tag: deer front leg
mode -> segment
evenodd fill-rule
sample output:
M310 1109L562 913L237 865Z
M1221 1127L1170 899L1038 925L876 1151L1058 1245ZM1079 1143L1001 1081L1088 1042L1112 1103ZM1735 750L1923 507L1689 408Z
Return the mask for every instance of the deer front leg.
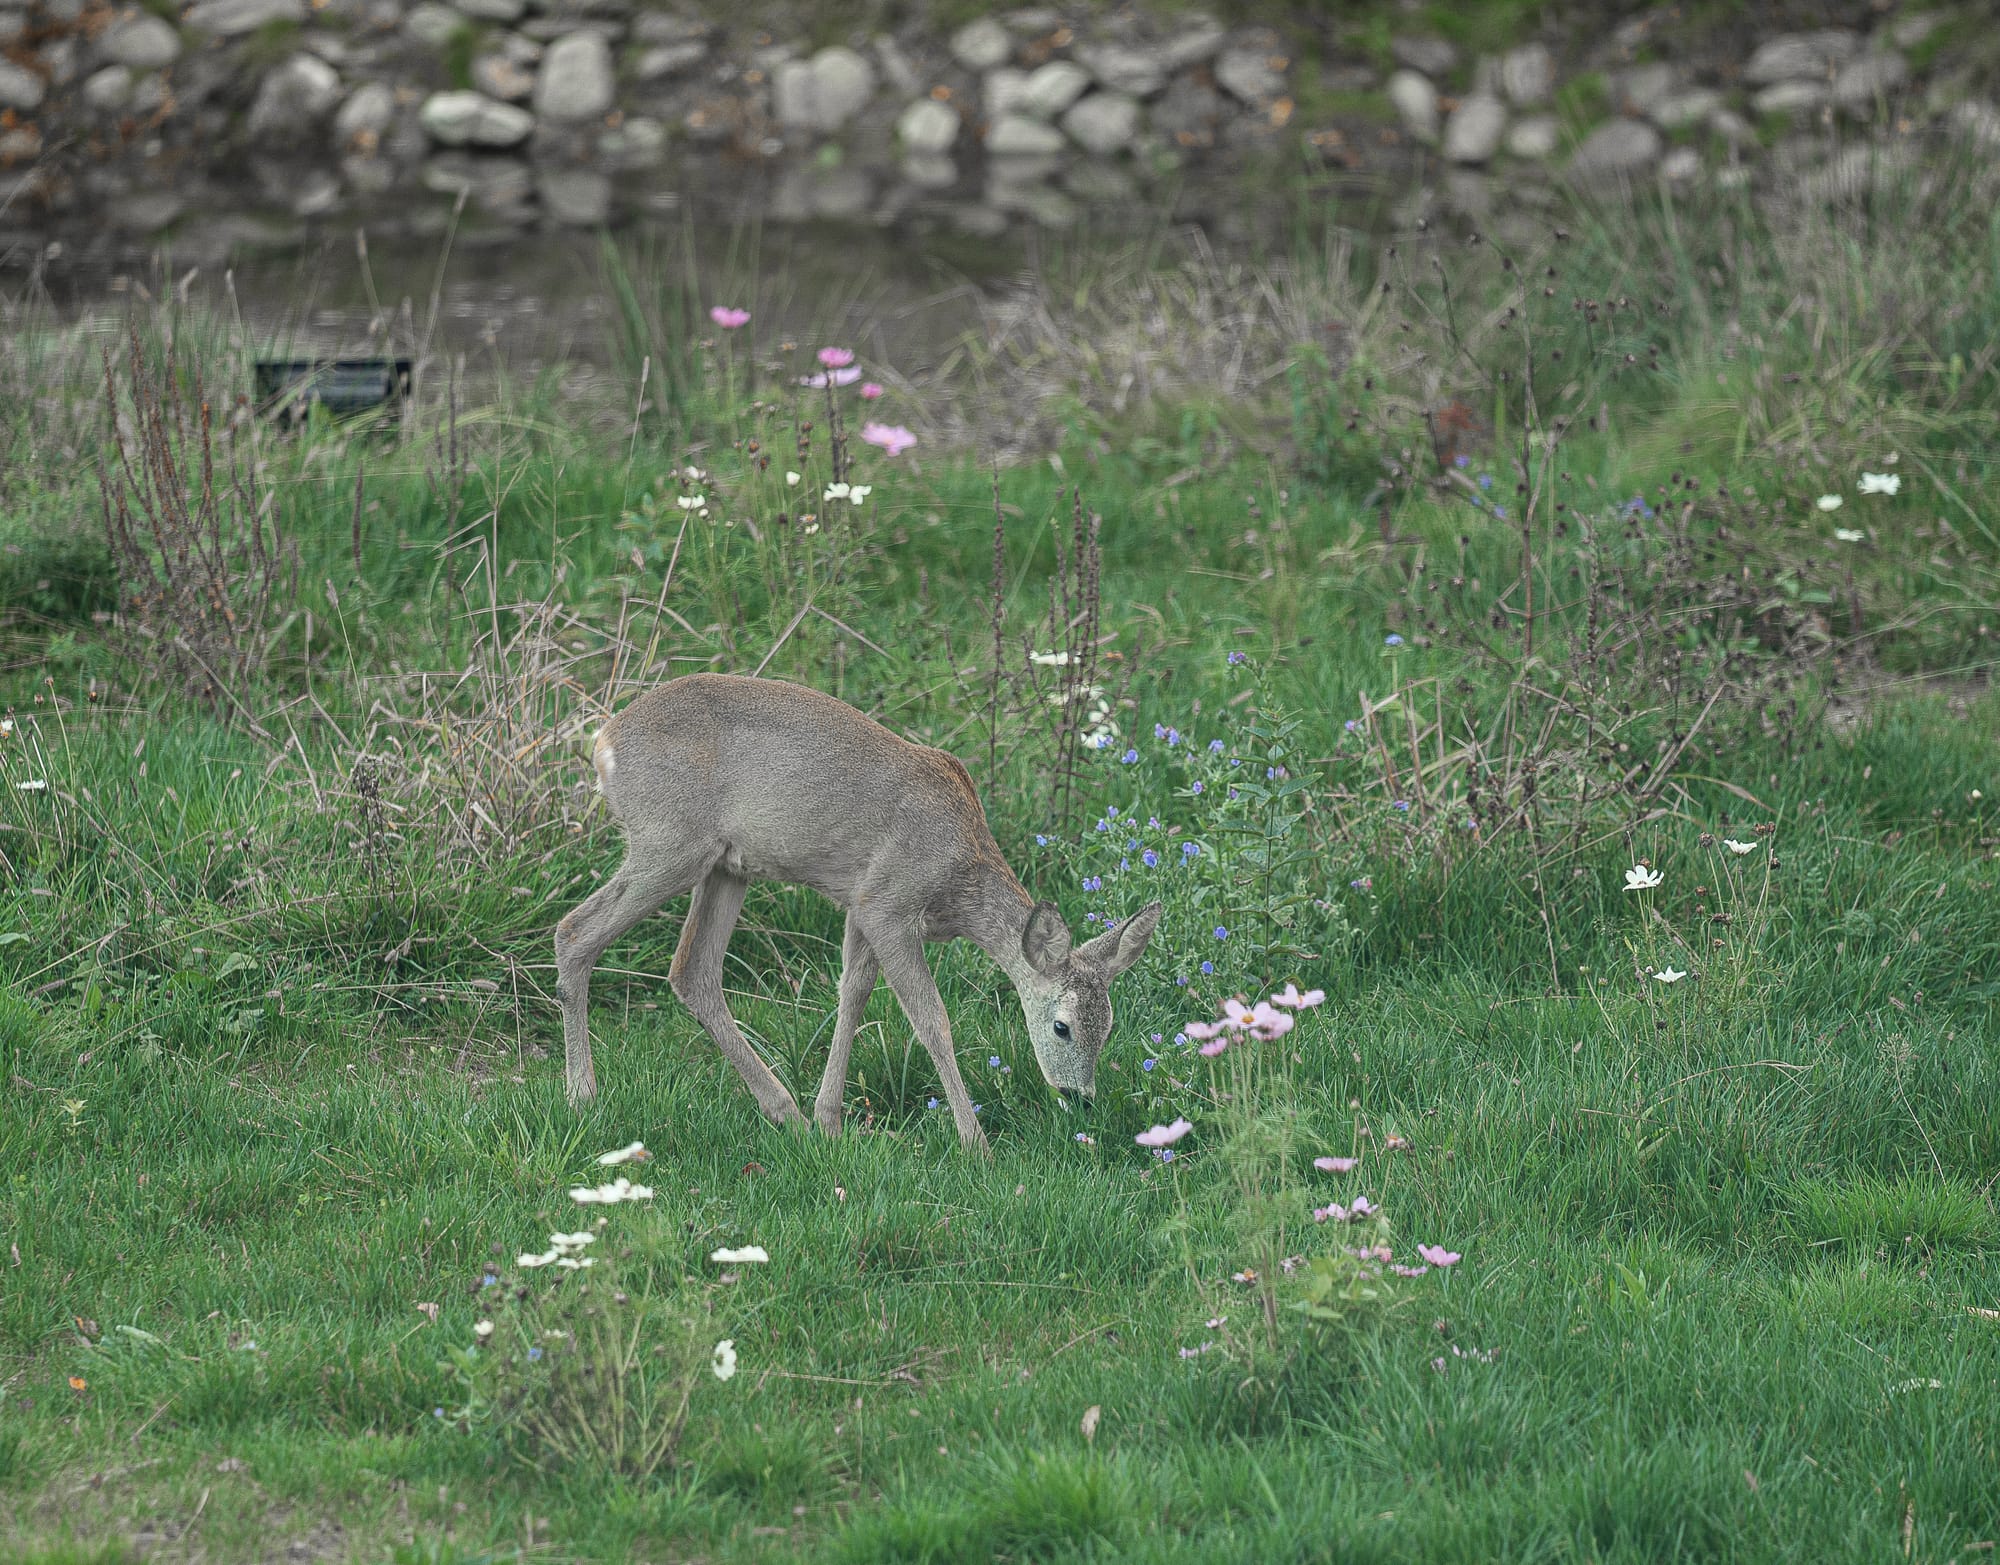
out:
M830 1052L816 1098L814 1116L819 1127L827 1136L838 1136L842 1130L844 1094L854 1040L868 1001L877 981L880 966L856 919L851 913L846 920L837 1018Z
M593 1101L596 1090L587 1019L590 975L605 949L670 898L687 889L688 880L680 878L676 866L653 863L630 854L618 871L557 925L555 936L558 999L563 1017L567 1096L574 1107Z
M742 1035L726 1005L722 981L724 952L748 891L748 881L717 867L697 888L668 975L673 989L733 1065L767 1117L781 1125L804 1122L794 1098Z
M946 1011L926 962L920 928L870 928L866 938L910 1022L937 1069L963 1148L985 1154L989 1149L987 1139L979 1123L957 1064Z

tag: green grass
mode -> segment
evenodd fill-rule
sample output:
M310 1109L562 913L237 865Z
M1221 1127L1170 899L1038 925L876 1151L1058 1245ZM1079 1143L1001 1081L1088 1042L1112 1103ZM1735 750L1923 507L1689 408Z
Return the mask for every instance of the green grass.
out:
M756 418L719 404L677 301L626 291L627 350L667 347L717 518L678 537L687 449L530 392L464 422L462 479L429 421L405 442L319 428L265 453L301 581L245 700L270 739L138 674L100 619L114 589L95 531L95 485L24 425L0 560L12 649L0 817L0 1554L40 1562L142 1558L967 1560L1978 1559L1999 1534L2000 1046L2000 701L1987 685L1997 545L1974 526L1999 495L1977 441L2000 398L1958 312L1895 300L1896 352L1875 352L1879 280L1948 252L1960 300L1982 285L1981 224L1932 251L1852 228L1812 263L1835 278L1812 309L1787 309L1782 256L1727 273L1667 215L1657 226L1585 234L1563 288L1610 298L1643 266L1660 296L1661 371L1621 369L1626 324L1547 338L1603 360L1578 406L1617 396L1618 418L1564 451L1571 517L1691 474L1759 497L1695 512L1696 564L1670 568L1657 530L1591 555L1551 529L1538 679L1557 681L1587 620L1569 565L1627 572L1618 624L1637 633L1682 568L1718 592L1743 569L1765 584L1743 639L1817 622L1829 640L1779 687L1756 651L1653 814L1609 801L1571 817L1552 765L1547 819L1575 833L1456 832L1447 766L1404 817L1344 726L1362 699L1439 687L1478 724L1500 713L1523 653L1490 616L1519 580L1514 524L1420 486L1394 496L1386 545L1367 469L1303 412L1262 451L1272 407L1113 406L1080 384L1061 460L1004 469L1010 636L1036 636L1073 478L1102 516L1105 663L1137 761L1091 757L1071 834L1053 829L1035 702L1005 724L989 771L984 708L993 475L949 454L857 459L876 505L813 540L771 520L819 504L824 430L801 460L790 404ZM671 557L661 656L811 680L968 760L1012 864L1074 920L1164 890L1170 912L1145 961L1121 980L1096 1103L1067 1113L1040 1088L1005 980L962 945L932 951L992 1160L960 1153L928 1063L884 992L870 1004L839 1141L770 1129L666 986L675 909L612 949L592 990L600 1101L579 1115L564 1102L548 952L552 924L618 861L574 757L502 769L484 757L507 712L538 738L580 707L544 666L560 652L591 690L648 638ZM1109 808L1193 830L1224 818L1185 789L1156 723L1249 752L1243 721L1297 714L1296 764L1313 782L1311 906L1287 937L1322 954L1273 971L1329 993L1290 1039L1291 1187L1381 1202L1399 1248L1443 1242L1465 1257L1319 1338L1288 1326L1282 1370L1248 1387L1204 1321L1250 1322L1245 1226L1212 1068L1171 1039L1257 972L1247 923L1218 943L1207 871L1116 869L1090 825ZM653 1202L606 1212L601 1277L650 1288L740 1355L734 1379L695 1373L676 1464L644 1482L557 1461L469 1403L448 1356L552 1286L514 1258L585 1214L563 1192L636 1138ZM808 892L759 888L731 951L732 1008L794 1093L810 1094L835 1008L839 915ZM1633 754L1678 731L1668 688L1622 672ZM575 618L530 654L499 655L487 635L543 601ZM1901 671L1836 728L1817 697L1856 672ZM1880 461L1889 430L1906 484L1894 501L1854 495L1852 469ZM1832 487L1871 543L1832 551L1811 499ZM1364 363L1397 396L1393 325L1356 321ZM1197 1123L1169 1170L1131 1139L1181 1112ZM1693 615L1645 632L1689 669L1708 633ZM1770 854L1720 861L1698 841L1774 824ZM751 1242L772 1257L724 1282L709 1252ZM1297 1209L1286 1217L1302 1254L1339 1244ZM1358 1147L1361 1170L1333 1180L1304 1162ZM1636 859L1666 876L1656 892L1621 889Z

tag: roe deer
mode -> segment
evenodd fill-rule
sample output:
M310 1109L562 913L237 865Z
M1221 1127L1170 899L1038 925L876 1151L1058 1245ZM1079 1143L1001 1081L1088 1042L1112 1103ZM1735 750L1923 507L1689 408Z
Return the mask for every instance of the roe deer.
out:
M947 1015L925 960L924 942L967 937L992 957L1018 991L1036 1059L1046 1080L1065 1095L1092 1093L1097 1056L1112 1024L1109 981L1139 960L1160 918L1160 903L1077 947L1054 904L1032 900L1001 856L966 768L950 754L904 740L843 702L809 688L761 678L698 672L651 691L608 722L594 742L599 789L626 830L627 856L617 873L558 924L555 939L569 1097L580 1104L596 1094L587 1022L589 976L606 947L671 898L694 891L669 975L672 988L735 1067L767 1116L780 1124L803 1119L795 1100L739 1032L724 1001L723 953L753 879L772 879L813 887L847 910L836 1027L813 1114L823 1132L838 1135L852 1042L879 973L889 984L938 1071L962 1144L983 1148L986 1142L956 1063Z

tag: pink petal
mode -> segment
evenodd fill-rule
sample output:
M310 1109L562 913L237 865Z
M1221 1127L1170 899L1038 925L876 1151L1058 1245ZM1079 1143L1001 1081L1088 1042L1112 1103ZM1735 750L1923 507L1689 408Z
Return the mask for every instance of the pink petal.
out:
M867 382L861 386L859 394L863 399L872 400L879 398L884 394L884 389L879 383Z
M851 349L828 347L818 351L817 356L818 362L828 369L839 369L853 364L855 356Z
M1321 1171L1333 1173L1344 1173L1349 1172L1358 1165L1359 1159L1355 1157L1324 1156L1314 1159L1314 1167Z
M1439 1269L1448 1268L1462 1260L1462 1255L1450 1251L1441 1246L1423 1245L1419 1244L1418 1250L1423 1259Z
M735 330L747 323L751 318L749 312L740 308L717 305L711 308L709 314L714 322L725 329Z
M1198 1052L1203 1056L1212 1058L1218 1056L1228 1048L1229 1044L1226 1038L1202 1044Z

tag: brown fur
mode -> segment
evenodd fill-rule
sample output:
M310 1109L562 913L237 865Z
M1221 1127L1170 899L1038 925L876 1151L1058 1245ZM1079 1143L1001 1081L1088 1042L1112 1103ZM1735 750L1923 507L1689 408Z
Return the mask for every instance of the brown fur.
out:
M573 1102L588 1101L596 1091L587 1027L588 976L607 946L667 900L693 889L694 895L669 977L677 993L733 1063L767 1115L780 1123L803 1118L791 1095L744 1040L723 1002L722 955L751 880L772 879L814 887L848 912L838 1018L814 1117L827 1134L838 1133L853 1033L880 971L934 1060L963 1142L985 1145L951 1048L949 1022L923 956L924 941L967 937L993 957L1017 987L1042 1073L1059 1090L1091 1091L1098 1052L1111 1025L1108 982L1140 956L1160 916L1157 902L1118 928L1075 949L1055 907L1031 899L997 849L969 774L955 756L902 739L853 708L816 690L777 681L704 673L683 677L645 695L605 725L592 750L601 792L627 832L627 859L616 874L556 927L558 990L564 1014L568 1088Z

